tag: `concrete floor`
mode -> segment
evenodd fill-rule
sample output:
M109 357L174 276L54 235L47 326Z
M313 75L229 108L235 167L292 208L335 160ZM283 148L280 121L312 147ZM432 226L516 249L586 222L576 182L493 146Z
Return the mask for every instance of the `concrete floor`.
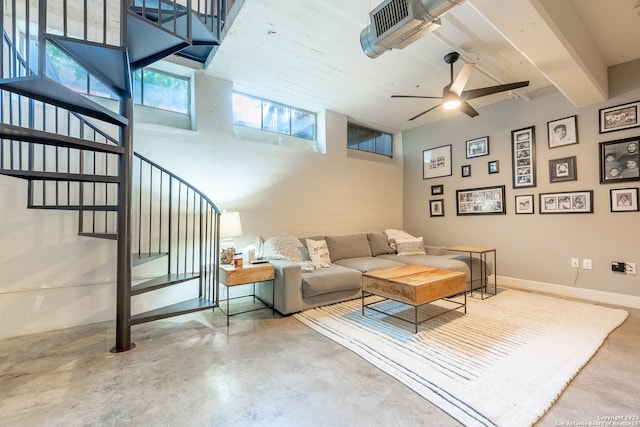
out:
M290 317L272 316L269 310L233 316L229 330L225 325L225 318L220 311L199 313L132 327L132 335L137 346L133 351L117 354L108 353L114 342L114 322L108 322L2 340L0 346L0 426L276 426L459 426L457 422L403 385L370 365L359 357ZM640 311L628 308L630 316L624 324L612 333L603 346L537 425L554 426L603 421L600 417L629 416L640 427Z

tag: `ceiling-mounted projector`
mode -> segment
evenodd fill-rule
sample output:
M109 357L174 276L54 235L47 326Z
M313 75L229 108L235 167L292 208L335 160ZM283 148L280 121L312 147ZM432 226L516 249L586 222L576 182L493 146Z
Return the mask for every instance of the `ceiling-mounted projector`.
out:
M385 0L370 12L370 24L361 31L360 40L363 51L371 58L376 58L388 50L393 49L402 49L424 35L440 26L440 18L448 12L451 8L464 2L464 0Z

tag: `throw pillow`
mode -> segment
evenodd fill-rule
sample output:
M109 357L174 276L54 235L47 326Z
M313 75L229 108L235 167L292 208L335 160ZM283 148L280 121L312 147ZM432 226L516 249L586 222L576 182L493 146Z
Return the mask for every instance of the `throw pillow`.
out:
M387 236L383 233L368 233L367 236L369 243L372 255L375 256L385 254L393 254L394 250L390 247L389 242Z
M331 262L330 256L327 244L325 240L318 240L306 239L306 245L311 261L318 263L326 264L330 264Z
M398 256L415 255L422 255L426 254L423 241L423 237L417 237L419 238L407 239L396 239L396 249Z
M310 260L307 250L297 237L281 235L267 238L262 245L262 258L272 260L284 260L294 262L301 262Z
M391 248L397 251L396 244L396 240L416 239L416 237L402 230L398 229L384 229L384 233L387 237Z

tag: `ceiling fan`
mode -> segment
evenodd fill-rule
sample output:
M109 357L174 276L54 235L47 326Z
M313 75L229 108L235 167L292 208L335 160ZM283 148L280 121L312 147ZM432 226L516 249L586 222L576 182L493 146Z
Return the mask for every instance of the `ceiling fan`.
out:
M410 95L392 95L391 98L411 98L438 99L442 100L441 104L432 107L409 119L411 121L437 108L441 105L446 109L453 109L457 108L464 113L471 117L475 117L479 114L467 101L473 99L501 92L508 91L528 86L530 81L523 81L475 89L463 90L467 83L475 66L473 63L466 63L462 68L454 80L453 73L453 65L459 58L458 52L449 52L444 57L445 63L450 64L450 68L451 82L443 88L442 97Z

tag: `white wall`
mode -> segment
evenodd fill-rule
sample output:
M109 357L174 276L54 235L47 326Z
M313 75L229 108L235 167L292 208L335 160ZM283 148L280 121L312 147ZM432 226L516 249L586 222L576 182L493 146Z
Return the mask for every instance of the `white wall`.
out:
M197 73L196 78L196 131L190 131L137 122L134 136L135 150L187 180L203 191L222 209L240 211L245 236L235 239L240 246L252 243L259 234L287 233L299 236L380 231L386 227L402 227L403 178L401 140L399 134L394 159L346 150L346 117L330 111L319 113L319 152L291 148L295 140L263 133L263 142L254 141L243 132L236 139L232 123L231 100L232 84ZM26 208L26 182L0 175L0 338L96 322L115 318L115 242L77 236L77 213L30 210ZM142 305L134 301L134 313Z
M631 298L638 305L640 293L640 275L623 275L611 272L610 261L634 262L640 267L640 241L638 231L640 212L610 213L609 192L614 188L637 188L640 183L599 184L599 143L640 135L639 128L602 134L598 132L598 109L640 99L640 92L637 88L604 104L577 109L553 88L541 91L528 102L512 99L479 110L480 115L473 119L460 114L449 120L431 124L404 133L404 224L406 229L414 234L425 236L426 242L439 245L474 245L497 248L498 275L510 279L531 282L534 288L549 284L569 287L585 293L602 292L619 294L618 302ZM512 183L510 131L535 125L537 152L537 184L536 188L514 189ZM506 215L456 216L456 190L496 185L506 185ZM538 193L594 190L594 214L540 215ZM453 150L453 176L422 180L422 150L451 143ZM576 114L580 144L548 149L547 122ZM577 181L550 183L548 160L570 156L577 156ZM483 136L490 137L490 155L468 159L465 155L465 141ZM535 194L535 215L516 215L514 197L526 194ZM429 199L444 198L445 217L430 218L429 213ZM593 259L593 269L574 271L569 264L572 257ZM499 160L500 173L488 175L487 161ZM444 184L444 196L430 196L430 186ZM472 177L461 178L461 165L471 164Z

